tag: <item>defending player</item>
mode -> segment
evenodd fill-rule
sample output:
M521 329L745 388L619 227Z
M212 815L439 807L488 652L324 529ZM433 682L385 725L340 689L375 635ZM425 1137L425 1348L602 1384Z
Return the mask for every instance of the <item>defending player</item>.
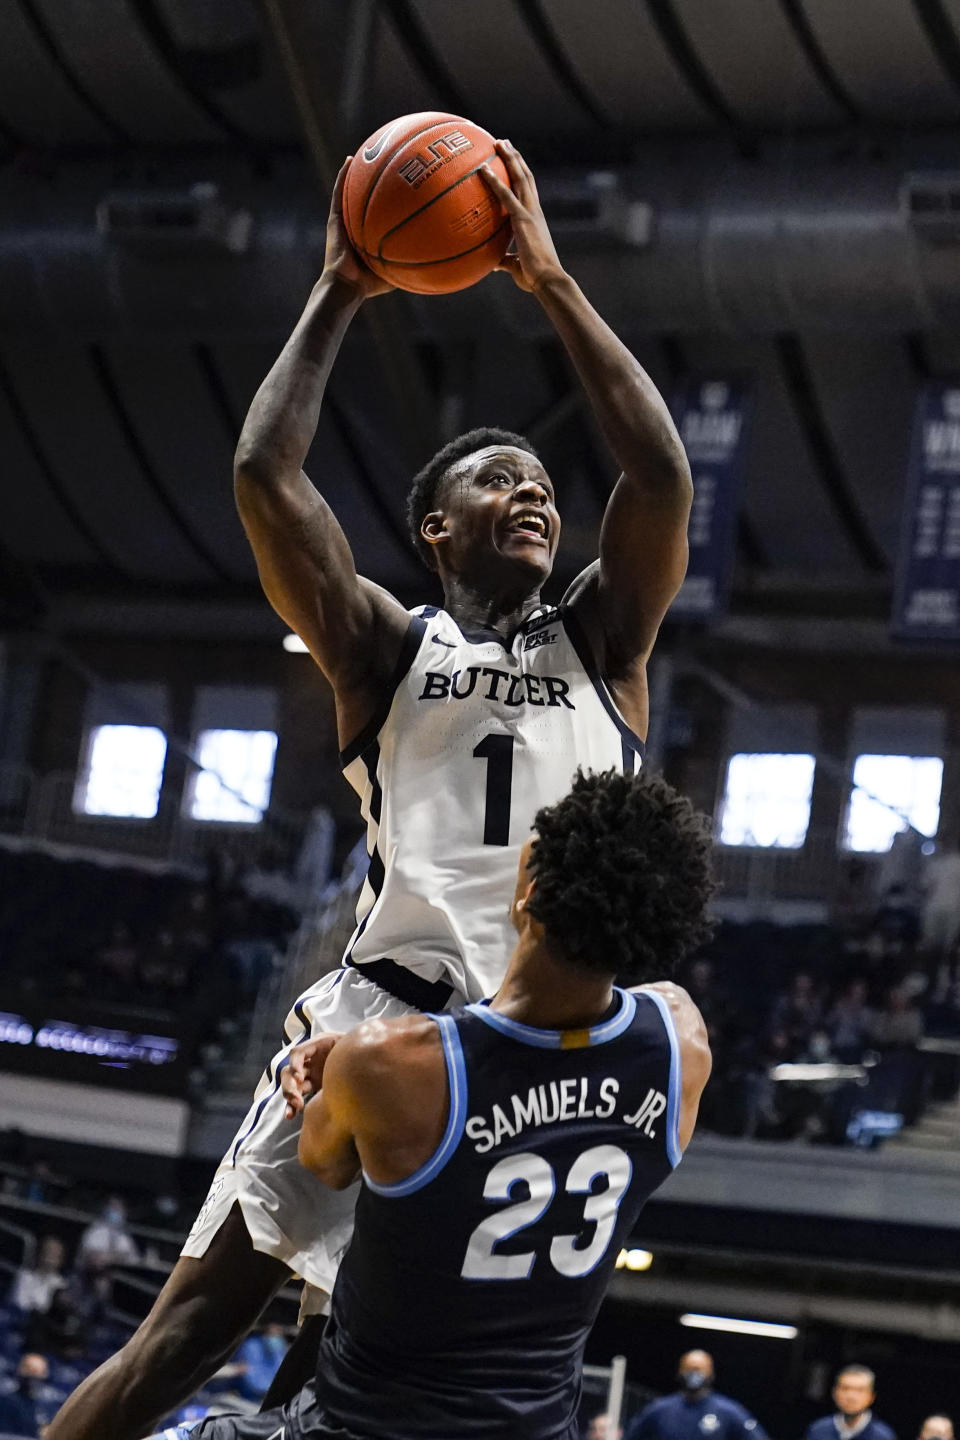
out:
M493 1001L444 1015L369 1022L334 1045L322 1076L323 1089L306 1107L300 1147L301 1159L329 1185L345 1186L364 1173L354 1238L340 1269L316 1379L288 1407L255 1417L222 1417L167 1433L171 1440L379 1440L576 1440L582 1352L618 1255L645 1201L675 1166L691 1136L711 1061L703 1020L686 993L669 983L643 983L666 973L706 933L705 906L711 890L708 828L690 805L657 776L612 774L579 776L569 796L536 817L536 835L524 849L512 912L518 938L503 985ZM614 976L645 987L634 995L614 986Z
M363 301L390 288L364 268L347 243L340 211L343 169L331 204L324 271L300 321L250 407L236 456L236 495L267 596L280 615L302 636L333 688L345 773L360 795L372 858L345 967L301 996L287 1019L287 1045L273 1059L158 1304L129 1345L84 1383L55 1422L49 1440L99 1440L108 1416L113 1440L131 1440L195 1389L245 1333L270 1295L294 1270L325 1300L352 1229L354 1194L334 1195L296 1163L297 1131L285 1118L281 1082L292 1044L380 1018L477 999L496 990L509 949L508 906L520 846L535 812L565 794L576 767L638 767L648 718L646 663L662 619L685 574L691 481L679 437L656 387L559 264L529 168L509 142L497 142L513 188L487 177L511 214L516 250L503 267L542 304L572 360L621 473L604 514L598 561L582 574L558 609L544 609L538 595L551 570L561 527L552 484L529 441L499 430L471 432L442 449L414 481L409 507L416 543L443 581L445 607L407 612L383 589L357 575L347 541L330 509L301 469L316 429L327 380L348 325Z

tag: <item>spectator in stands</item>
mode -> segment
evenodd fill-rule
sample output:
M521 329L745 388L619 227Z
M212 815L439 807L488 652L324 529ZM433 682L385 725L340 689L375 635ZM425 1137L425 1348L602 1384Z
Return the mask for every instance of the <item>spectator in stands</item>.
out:
M49 1307L44 1313L34 1313L25 1332L25 1344L29 1348L65 1361L79 1361L87 1354L90 1325L102 1312L102 1299L91 1289L87 1278L75 1275L53 1294Z
M912 1049L916 1047L923 1035L924 1025L922 1013L911 997L906 986L900 985L891 988L887 994L883 1008L874 1016L870 1031L871 1042L880 1050Z
M17 1369L17 1387L10 1394L0 1395L0 1432L19 1437L39 1437L50 1422L65 1397L62 1392L52 1391L49 1385L49 1365L43 1354L28 1352L22 1356Z
M941 1414L932 1414L925 1419L918 1434L918 1440L954 1440L954 1432L952 1422L948 1416Z
M91 1223L81 1236L76 1261L78 1271L101 1272L110 1266L122 1264L135 1265L140 1260L137 1247L127 1228L126 1207L121 1197L111 1196L106 1202L99 1218Z
M65 1256L65 1248L59 1238L48 1234L41 1242L35 1265L23 1267L17 1271L10 1292L10 1303L25 1314L46 1314L57 1291L68 1283L62 1272Z
M139 964L139 974L140 998L150 1003L167 1005L176 1003L184 994L188 987L190 973L187 958L172 929L165 927L158 930L152 942L144 947Z
M583 1440L622 1440L623 1434L622 1428L618 1426L611 1428L609 1416L604 1412L593 1417L590 1421Z
M725 998L718 990L713 964L709 959L699 958L691 964L685 986L700 1010L709 1032L716 1026L720 1020Z
M915 905L919 898L923 860L923 846L927 838L908 824L894 835L890 848L881 858L876 874L876 895L883 901L893 889L898 889L908 901Z
M950 961L960 935L960 850L955 844L944 848L927 860L922 882L924 895L922 922L922 943L934 964Z
M857 978L850 981L826 1016L826 1030L829 1035L834 1055L843 1063L859 1063L867 1046L874 1019L873 1012L867 1004L868 988L865 980Z
M35 1203L49 1203L56 1198L55 1188L58 1183L57 1177L46 1162L41 1159L33 1161L30 1166L24 1189L24 1198Z
M259 1404L264 1398L288 1348L284 1327L278 1324L272 1323L247 1337L234 1356L233 1364L237 1367L236 1389L244 1398Z
M884 895L873 921L874 930L884 939L887 953L901 954L905 948L915 945L920 933L919 896L914 892L910 892L903 884L895 883L890 886Z
M679 1392L650 1402L631 1423L626 1434L626 1440L720 1440L767 1440L766 1432L756 1419L740 1404L714 1391L714 1364L709 1352L694 1349L681 1357L678 1367Z
M808 1427L805 1440L896 1440L895 1433L885 1424L873 1417L872 1408L875 1398L875 1375L869 1368L859 1365L848 1365L837 1374L832 1394L837 1412L815 1421Z
M794 976L787 991L782 993L775 999L770 1018L770 1031L787 1037L787 1059L795 1059L807 1049L812 1033L820 1026L822 1013L821 1002L815 991L812 976L804 971L798 971Z
M138 952L129 926L122 920L117 919L114 923L108 940L93 952L94 979L98 992L106 998L126 997L135 988L137 976Z
M859 931L866 924L873 907L870 886L871 871L861 858L853 857L840 864L838 883L832 910L832 923L842 930Z

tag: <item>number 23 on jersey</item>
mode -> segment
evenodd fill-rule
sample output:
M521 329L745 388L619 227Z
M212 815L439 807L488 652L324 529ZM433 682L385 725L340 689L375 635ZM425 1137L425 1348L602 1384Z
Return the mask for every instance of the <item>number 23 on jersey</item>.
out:
M505 1255L496 1251L499 1244L540 1220L551 1204L557 1189L554 1168L542 1157L529 1151L499 1161L488 1173L482 1194L488 1202L511 1201L514 1187L523 1181L529 1197L513 1202L482 1221L472 1232L461 1269L461 1277L470 1280L523 1280L529 1277L538 1254L533 1250ZM549 1262L558 1273L571 1279L587 1275L602 1259L610 1244L622 1198L630 1184L633 1169L628 1155L616 1145L605 1144L585 1150L571 1165L564 1187L567 1193L587 1195L583 1210L583 1222L596 1226L591 1240L582 1248L577 1248L578 1235L554 1235L549 1246ZM602 1175L607 1178L607 1188L593 1194L593 1183Z

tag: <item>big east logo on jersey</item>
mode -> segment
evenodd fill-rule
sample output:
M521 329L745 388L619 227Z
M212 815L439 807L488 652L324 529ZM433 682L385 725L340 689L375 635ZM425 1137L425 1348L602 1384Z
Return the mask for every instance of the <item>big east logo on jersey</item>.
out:
M447 163L456 155L466 148L472 148L473 144L460 130L453 130L416 153L399 167L399 173L405 181L414 188L418 187L426 177L438 167Z

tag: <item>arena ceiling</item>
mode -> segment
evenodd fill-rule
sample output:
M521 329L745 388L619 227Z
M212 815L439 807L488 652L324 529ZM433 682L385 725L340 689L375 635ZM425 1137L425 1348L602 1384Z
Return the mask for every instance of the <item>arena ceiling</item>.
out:
M461 112L518 144L536 166L565 260L667 392L686 374L751 376L757 398L738 542L739 604L795 604L818 589L853 609L882 611L894 561L912 400L924 377L960 372L960 0L429 0L7 0L0 13L0 452L3 457L5 596L239 598L254 594L255 572L229 498L232 448L247 404L305 299L321 253L326 186L342 155L391 115L428 108ZM589 558L611 472L562 355L533 302L498 276L456 298L377 301L355 327L338 365L309 469L344 522L362 570L409 599L423 585L401 521L407 477L444 437L477 423L501 423L537 439L558 481L566 522L566 574ZM937 182L948 225L932 240L917 231L910 187ZM144 222L122 233L108 222L126 203ZM170 206L193 207L191 234L169 224ZM626 212L649 226L640 241L619 223ZM620 204L605 214L593 201L612 190Z

